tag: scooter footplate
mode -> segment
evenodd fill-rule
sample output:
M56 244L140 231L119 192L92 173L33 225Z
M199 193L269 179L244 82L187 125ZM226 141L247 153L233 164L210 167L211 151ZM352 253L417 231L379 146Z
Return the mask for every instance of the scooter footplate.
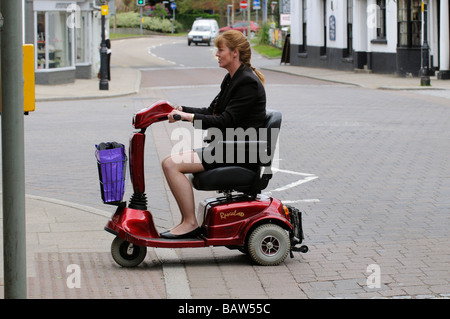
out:
M200 247L206 247L206 243L204 240L197 238L170 239L162 238L148 238L146 239L145 240L145 246L151 247L170 248L186 248L193 247L191 248Z

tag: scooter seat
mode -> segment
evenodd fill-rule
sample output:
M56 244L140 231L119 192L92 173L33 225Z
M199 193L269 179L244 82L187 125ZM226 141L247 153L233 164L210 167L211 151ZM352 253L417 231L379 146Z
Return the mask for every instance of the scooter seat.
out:
M253 170L238 166L227 166L217 168L193 175L192 183L195 189L207 191L220 190L229 190L244 191L251 188L258 173Z
M266 153L269 157L270 161L261 164L260 169L256 171L239 166L229 166L221 167L194 174L191 182L194 188L198 190L210 191L229 192L233 191L242 192L254 196L267 187L269 181L272 177L271 164L273 157L279 130L281 126L282 117L280 112L273 110L266 110L266 119L263 127L267 129L265 143Z

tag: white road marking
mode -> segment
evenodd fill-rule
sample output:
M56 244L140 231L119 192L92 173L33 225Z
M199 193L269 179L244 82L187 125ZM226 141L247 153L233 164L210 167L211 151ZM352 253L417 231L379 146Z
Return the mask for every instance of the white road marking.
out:
M293 175L301 176L304 177L300 179L294 182L293 182L281 187L279 187L268 192L266 193L276 192L280 192L296 187L300 185L314 180L318 178L318 176L309 173L305 173L288 170L281 169L277 168L272 168L272 171L275 172L285 173ZM318 199L301 199L297 200L283 200L283 203L289 204L303 202L320 202L320 200Z

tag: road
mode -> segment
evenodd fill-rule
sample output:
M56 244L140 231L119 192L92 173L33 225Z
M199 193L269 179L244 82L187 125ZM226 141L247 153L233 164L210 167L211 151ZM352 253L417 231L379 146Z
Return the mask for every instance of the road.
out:
M192 298L317 298L440 297L450 294L450 251L448 247L450 176L450 141L448 101L405 92L370 90L263 70L266 77L268 108L278 109L284 114L279 144L279 158L276 164L277 172L266 191L304 211L305 242L311 248L308 254L297 254L276 268L249 266L247 260L237 252L219 248L176 251L186 270ZM30 194L59 199L106 210L100 199L94 155L94 144L114 140L127 143L131 130L131 120L133 113L162 97L174 103L205 107L217 93L225 72L217 67L212 46L187 46L183 38L144 39L113 41L113 68L130 67L141 69L142 78L140 93L135 96L100 100L54 102L41 102L37 107L40 111L25 118L26 140L26 192ZM150 131L146 147L146 174L150 208L155 211L158 227L169 227L177 220L176 208L165 187L158 163L176 141L170 139L172 129L188 123L160 124ZM255 56L253 66L260 67L280 62ZM372 269L381 269L380 281L369 282L377 273Z

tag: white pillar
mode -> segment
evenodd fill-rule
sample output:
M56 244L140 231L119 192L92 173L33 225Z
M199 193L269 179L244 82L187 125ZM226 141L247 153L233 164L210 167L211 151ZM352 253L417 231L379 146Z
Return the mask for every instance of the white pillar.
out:
M449 0L441 0L440 3L441 4L440 9L440 49L439 58L440 70L438 76L439 79L450 79L450 54L449 25Z
M362 0L360 1L354 1L353 14L353 32L354 46L354 50L358 52L367 52L368 50L367 34L368 30L367 23L367 0Z

